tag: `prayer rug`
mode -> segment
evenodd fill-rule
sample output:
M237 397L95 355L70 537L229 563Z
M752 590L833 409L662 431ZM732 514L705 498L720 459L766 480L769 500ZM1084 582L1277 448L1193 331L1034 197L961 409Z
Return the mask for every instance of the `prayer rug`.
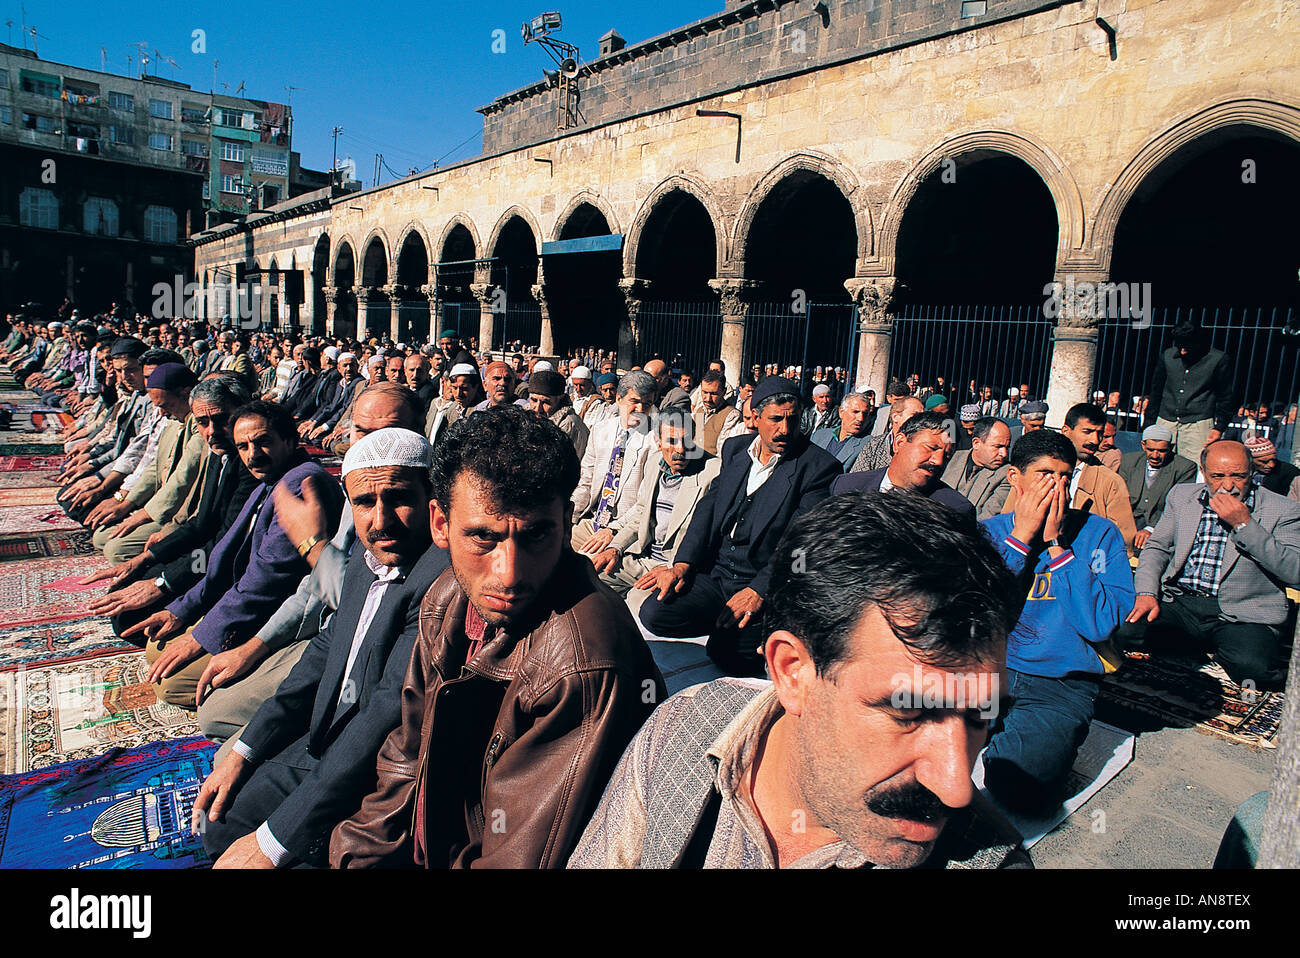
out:
M189 834L192 806L204 779L210 774L216 745L200 737L155 742L130 749L115 748L93 758L54 765L40 771L0 777L0 868L194 868L210 864L200 837Z
M1161 655L1142 657L1143 653L1128 653L1123 669L1103 681L1097 705L1097 717L1137 732L1167 727L1190 728L1255 748L1274 748L1284 709L1284 693L1245 690L1231 681L1221 667L1200 657Z
M82 528L80 524L71 519L59 505L9 506L0 511L0 534L29 533L51 531L76 531Z
M78 530L65 532L36 532L0 535L0 562L45 558L96 555L90 531Z
M108 580L102 580L89 585L81 585L81 579L108 566L108 562L97 555L57 559L37 559L21 562L0 564L0 605L4 618L0 624L9 625L19 622L32 622L82 616L91 600L106 593L108 589ZM4 645L5 635L0 631L0 648Z
M13 506L57 506L56 499L58 491L57 487L50 486L45 488L0 489L0 508L7 508Z
M35 619L20 623L7 625L0 637L0 673L11 672L86 660L103 656L138 651L138 647L115 636L108 618L96 616L77 618L57 618Z
M91 758L114 746L128 748L168 738L198 734L193 712L157 701L154 686L146 682L148 669L143 650L80 661L0 673L0 774L15 774L67 761Z
M0 456L0 472L15 472L61 470L64 462L65 457L61 452L57 455L8 455Z
M55 468L48 470L21 472L10 472L0 471L0 490L25 489L46 489L57 490L58 486L56 479L58 472Z
M41 442L25 441L19 440L0 442L0 456L24 456L55 457L62 458L63 450L63 442Z

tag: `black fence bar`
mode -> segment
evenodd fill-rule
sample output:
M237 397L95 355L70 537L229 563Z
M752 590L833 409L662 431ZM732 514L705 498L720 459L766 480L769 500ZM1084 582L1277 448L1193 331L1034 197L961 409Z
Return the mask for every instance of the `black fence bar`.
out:
M749 304L746 318L742 375L752 375L755 366L759 367L759 377L766 375L772 366L779 375L791 367L796 367L802 393L806 393L812 388L817 367L823 368L825 378L836 378L833 370L842 369L842 381L851 386L854 378L858 344L857 311L853 304L805 304L802 312L795 312L789 302Z
M722 326L720 304L716 301L666 302L646 301L641 304L638 313L639 335L639 355L633 359L639 366L657 356L674 367L690 371L698 378L707 368L708 362L720 356ZM620 366L629 367L633 358L620 356Z

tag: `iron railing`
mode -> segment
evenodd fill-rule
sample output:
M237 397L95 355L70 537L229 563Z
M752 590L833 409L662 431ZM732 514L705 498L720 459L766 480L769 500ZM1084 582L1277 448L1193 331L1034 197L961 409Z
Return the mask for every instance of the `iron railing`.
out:
M691 371L698 377L707 369L708 362L719 357L722 331L720 304L714 301L666 302L647 301L641 304L638 314L639 333L638 355L634 357L619 357L621 366L630 367L630 358L640 365L657 356L675 367Z

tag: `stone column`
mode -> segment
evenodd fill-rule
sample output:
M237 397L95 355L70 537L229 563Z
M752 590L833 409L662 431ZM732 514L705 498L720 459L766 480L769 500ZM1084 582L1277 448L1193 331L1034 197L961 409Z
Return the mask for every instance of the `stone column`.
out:
M884 402L888 377L893 325L892 303L896 279L888 276L851 278L844 283L857 308L859 342L858 346L857 367L854 373L854 390L859 391L874 390L878 404Z
M392 283L380 288L380 292L387 296L390 304L390 329L389 334L394 343L399 342L406 342L407 337L406 332L402 330L402 319L401 310L406 289L404 285Z
M502 300L497 295L497 287L486 281L472 283L469 288L472 294L479 304L479 336L480 350L491 351L493 340L495 314L492 306ZM502 349L504 355L504 341Z
M354 289L356 304L356 338L363 343L367 341L370 335L369 324L369 302L373 295L377 295L377 290L371 287L357 285Z
M1105 272L1058 274L1053 278L1060 295L1048 300L1045 306L1046 315L1056 321L1049 378L1045 397L1049 407L1047 425L1058 429L1063 425L1066 412L1075 404L1089 401L1096 360L1098 328L1100 317L1094 284L1108 281Z
M625 298L627 317L620 323L617 348L618 368L628 370L640 363L641 330L639 322L641 306L648 296L652 281L634 277L619 279L619 287Z
M738 388L744 368L744 350L745 328L749 305L761 287L760 281L731 277L709 279L709 285L720 297L722 328L720 355L726 365L728 385L734 389Z
M543 266L539 261L537 275L537 283L531 287L531 293L540 308L541 318L541 327L539 345L539 353L544 356L551 356L555 355L552 321L549 306Z
M333 286L324 286L322 290L325 301L325 318L324 329L329 336L336 336L335 323L336 308L339 289Z

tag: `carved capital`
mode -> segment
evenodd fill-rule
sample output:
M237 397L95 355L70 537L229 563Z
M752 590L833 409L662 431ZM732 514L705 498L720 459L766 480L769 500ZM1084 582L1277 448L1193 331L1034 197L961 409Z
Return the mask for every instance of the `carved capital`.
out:
M628 318L629 322L635 325L639 318L639 311L644 300L648 297L652 284L649 280L633 277L619 280L618 285L624 296Z
M366 286L358 286L354 288L354 294L358 303L363 304L372 299L378 299L378 292L375 288Z
M1107 315L1111 300L1110 287L1103 273L1080 273L1057 274L1045 297L1043 309L1045 317L1055 320L1057 328L1069 330L1087 335L1090 331L1094 334L1102 318Z
M723 322L743 322L749 305L758 295L762 287L761 281L729 277L709 279L708 285L719 295Z
M330 286L323 286L322 292L326 302L332 305L338 301L338 296L341 291L338 287Z
M495 292L497 288L494 284L488 283L476 283L478 282L469 285L470 291L474 298L479 302L480 306L491 306L494 298Z
M892 330L892 312L896 280L892 277L853 277L846 281L844 285L858 309L859 332L889 334Z
M547 288L545 283L539 283L531 286L530 291L533 298L542 310L544 317L548 310L547 295Z

